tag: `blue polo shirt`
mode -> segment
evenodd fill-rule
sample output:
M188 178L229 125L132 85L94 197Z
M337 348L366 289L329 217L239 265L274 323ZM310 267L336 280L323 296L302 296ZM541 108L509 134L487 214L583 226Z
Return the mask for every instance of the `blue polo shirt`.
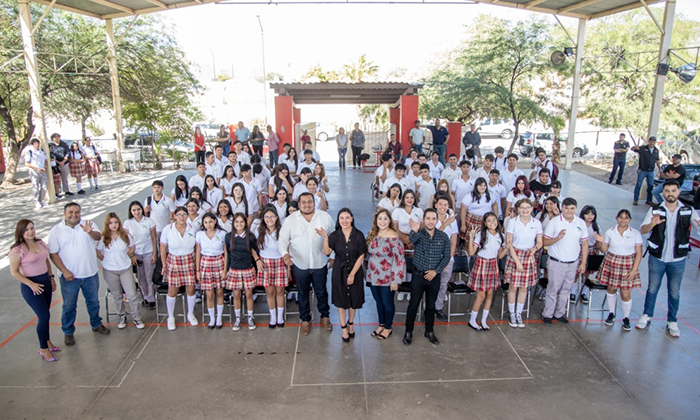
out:
M446 141L448 134L449 136L449 132L443 125L438 129L435 125L430 125L426 127L431 131L433 140L433 145L443 145Z

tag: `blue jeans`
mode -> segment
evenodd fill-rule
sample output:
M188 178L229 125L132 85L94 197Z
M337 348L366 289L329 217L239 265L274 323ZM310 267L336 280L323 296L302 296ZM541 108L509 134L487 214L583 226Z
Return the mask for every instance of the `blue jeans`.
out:
M316 269L301 269L294 265L293 272L299 292L298 296L299 300L299 310L301 320L307 322L311 321L310 310L310 301L309 294L312 286L316 296L318 309L322 318L328 318L330 307L328 303L328 294L326 285L327 279L327 267Z
M626 160L623 158L620 159L614 158L613 163L613 167L609 178L609 182L612 182L615 177L616 171L617 173L617 182L621 182L623 175L626 163ZM619 173L618 171L619 168Z
M378 315L378 323L386 329L391 329L395 312L394 296L395 292L390 290L390 286L377 286L371 285L370 288L371 292L376 303Z
M223 149L223 156L229 157L228 156L228 155L230 151L230 145L227 141L226 143L219 143L222 145Z
M413 147L417 150L419 154L422 154L423 152L422 144L414 144Z
M95 329L102 325L102 319L99 315L99 276L97 272L93 276L85 278L76 278L71 282L66 281L63 275L59 276L63 301L61 322L63 331L65 335L73 335L75 331L74 323L76 319L77 305L78 298L81 288L85 300L90 320L91 327Z
M338 148L339 162L339 168L345 168L346 166L346 161L347 147L343 148Z
M270 167L273 168L278 165L278 151L276 148L276 150L268 152L269 158Z
M439 161L444 165L446 165L445 156L446 146L445 144L439 145L437 145L433 144L433 151L439 153Z
M652 202L652 191L654 187L654 170L650 171L638 171L637 182L634 190L633 199L634 201L638 201L641 187L645 179L647 184L647 200L645 201Z
M661 183L652 190L652 194L659 204L664 202L664 200L661 194L663 190L663 183Z
M664 274L667 276L668 303L668 313L667 318L668 322L677 322L677 315L679 304L681 282L684 274L686 259L676 262L666 263L650 255L648 263L649 275L649 282L644 305L644 314L653 317L657 294L662 282Z
M28 285L21 284L21 293L24 299L36 314L37 318L37 325L36 330L39 340L41 349L48 349L48 342L50 338L49 330L50 308L52 297L52 289L48 272L37 276L28 276L29 279L36 283L43 285L43 293L36 296Z

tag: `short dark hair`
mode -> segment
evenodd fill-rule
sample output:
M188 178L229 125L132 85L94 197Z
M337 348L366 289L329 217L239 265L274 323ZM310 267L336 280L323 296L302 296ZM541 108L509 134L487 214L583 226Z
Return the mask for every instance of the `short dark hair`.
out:
M421 164L419 168L421 171L425 169L429 171L430 171L430 166L427 164Z
M406 170L406 166L402 163L397 163L394 168L396 170Z
M448 157L448 159L452 157L458 158L457 154L451 153Z
M411 165L411 169L413 166L417 166L415 165L419 166L421 165L420 162L416 161L413 161Z
M305 167L301 169L300 174L304 174L306 173L311 174L311 169L309 167Z
M76 202L68 202L64 207L64 211L68 209L70 207L77 206L80 210L81 206Z
M517 160L515 161L519 160L518 155L514 153L509 153L511 154L508 154L507 158L510 159L511 157L515 159Z
M217 149L222 149L223 151L223 146L219 144L218 144L214 147L215 151Z
M420 123L420 120L415 120L414 123Z
M432 154L432 156L433 156L437 155L439 158L440 154L440 153L436 151L435 150Z
M466 165L471 166L472 164L473 163L469 160L462 160L459 164L460 167Z
M284 148L285 147L290 147L291 149L291 144L289 143L284 143L282 147Z
M495 174L500 175L500 171L499 170L494 168L495 169L493 169L488 173L491 174Z
M670 180L666 180L663 184L663 188L665 188L667 186L674 186L680 189L680 183L675 179L668 179Z
M437 218L437 210L433 208L426 208L424 212L424 217L429 213L435 213L435 214Z
M561 189L562 187L562 185L560 181L558 180L554 180L550 185L551 188L557 188Z
M417 158L418 156L418 158L423 157L427 159L427 156L423 153L419 153L421 154L418 154Z
M388 153L383 153L381 157L382 162L387 162L387 161L391 160L391 155Z
M58 133L52 133L50 137L52 140L57 137L60 137L60 134Z
M309 149L305 149L304 151L304 155L312 155L313 157L313 151Z
M238 154L234 151L236 150L230 150L228 154L229 157L232 153L233 154L237 155Z
M545 149L544 149L540 147L540 148L535 149L535 154L536 156L540 154L541 153L545 153L546 156L546 152Z
M315 201L314 195L307 191L302 193L301 193L297 200L300 203L302 197L307 196L309 196Z
M164 187L164 182L163 184L162 180L154 180L152 184L152 186L157 186Z
M202 161L201 161L197 163L196 167L202 166L206 166L206 164Z
M243 164L240 168L241 173L244 172L249 171L253 168L248 164Z
M538 176L544 173L548 174L546 175L551 175L551 171L547 168L542 168L539 172Z
M563 200L562 205L564 207L574 205L572 206L577 206L577 202L574 198L568 197Z
M505 149L501 146L497 146L494 150L494 153L498 154L499 153L505 153Z
M495 160L495 159L494 155L490 154L486 154L488 155L485 155L484 160L496 161Z
M205 158L209 158L210 156L214 156L214 153L211 151L207 151L205 154Z

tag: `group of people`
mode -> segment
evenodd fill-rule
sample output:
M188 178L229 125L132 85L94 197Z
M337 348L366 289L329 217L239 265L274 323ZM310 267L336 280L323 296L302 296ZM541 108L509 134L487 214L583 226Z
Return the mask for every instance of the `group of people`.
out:
M447 320L443 307L456 258L470 258L468 286L477 293L468 324L475 331L489 331L488 318L495 290L502 287L507 295L510 327L525 328L522 313L529 288L538 283L541 257L546 251L549 282L543 314L543 323L568 323L565 313L568 301L577 291L576 276L585 275L588 255L606 253L596 279L608 287L609 326L618 315L616 293L620 289L623 330L630 330L631 289L641 286L639 272L643 245L641 234L649 234L649 283L644 312L636 328L646 328L653 313L656 296L664 274L668 277L669 297L668 332L679 337L676 315L691 226L700 227L700 219L692 209L677 202L680 187L675 179L665 181L662 204L651 207L639 231L630 226L630 211L620 210L616 226L603 233L597 226L595 207L585 205L577 217L578 201L563 197L554 166L539 149L531 181L517 166L518 157L499 148L479 162L472 149L459 159L451 154L443 166L438 152L428 158L413 147L405 157L385 152L375 178L381 198L367 235L356 228L352 209L340 208L334 221L327 211L329 187L324 168L310 142L304 144L302 160L290 144L284 144L276 165L236 139L225 158L222 144L205 153L193 177L178 176L168 197L160 180L153 181L151 194L143 201L130 202L124 220L116 213L107 214L100 230L94 222L82 218L80 204L73 202L64 205L64 220L52 228L46 243L37 238L32 220L19 220L9 258L13 276L22 283L22 294L36 313L41 356L48 361L57 360L53 353L61 349L51 342L48 328L51 293L56 290L55 267L63 296L62 325L65 345L74 345L77 298L83 291L93 332L105 335L111 333L100 318L98 258L119 315L118 329L126 328L129 316L136 328L144 328L140 311L155 308L156 283L167 283L167 329L176 330L175 305L178 294L185 293L187 319L192 326L200 325L194 313L197 291L204 295L210 330L223 328L224 295L231 292L235 315L231 329L238 332L244 321L243 304L246 308L248 330L255 330L253 288L263 287L270 315L269 329L285 326L285 289L293 282L297 288L302 335L309 335L311 324L310 291L315 292L322 328L332 331L326 278L331 268L331 303L337 307L344 343L355 337L354 323L356 311L364 305L366 282L376 303L378 325L371 335L383 341L394 332L395 296L401 284L409 283L410 293L403 343L412 344L415 319L422 303L425 307L425 338L438 345L433 319ZM138 297L134 270L144 302Z

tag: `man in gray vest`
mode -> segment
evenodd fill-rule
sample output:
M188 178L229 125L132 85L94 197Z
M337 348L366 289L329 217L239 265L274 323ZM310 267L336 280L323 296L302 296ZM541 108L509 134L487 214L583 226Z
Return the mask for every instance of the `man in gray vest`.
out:
M645 329L653 316L656 302L657 294L665 273L667 278L668 302L667 330L672 337L680 337L680 332L678 328L677 315L679 304L681 282L684 274L686 258L690 250L690 229L691 225L700 231L700 218L692 208L677 202L680 194L680 186L677 180L669 180L664 183L663 190L664 202L653 206L648 212L640 229L642 234L650 233L647 243L647 248L650 255L648 263L649 273L649 282L644 307L644 312L636 324L637 329Z

